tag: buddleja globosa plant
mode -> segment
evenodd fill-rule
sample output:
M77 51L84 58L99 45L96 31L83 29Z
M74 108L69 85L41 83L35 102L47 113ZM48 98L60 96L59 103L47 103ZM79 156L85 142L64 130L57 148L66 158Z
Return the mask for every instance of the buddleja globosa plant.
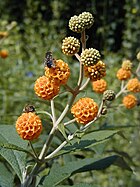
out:
M9 129L9 133L1 127L1 131L2 135L0 144L1 148L0 152L3 157L12 167L12 168L20 180L22 187L33 186L45 186L43 187L57 186L60 184L69 184L74 183L70 178L73 174L89 171L105 169L112 164L119 164L117 160L121 160L120 168L124 162L127 170L132 170L119 155L112 155L98 160L92 157L77 158L74 154L80 151L89 151L94 152L94 147L103 144L119 131L117 130L102 130L100 129L95 131L92 127L102 116L106 114L108 109L117 97L126 92L126 86L128 90L138 92L140 91L140 84L137 78L129 80L127 86L123 83L120 91L116 94L113 90L107 89L107 83L103 78L106 74L106 64L102 61L100 52L94 48L86 48L86 29L90 29L94 22L94 18L90 12L84 12L79 15L71 17L69 21L69 28L74 32L81 34L81 40L71 36L64 38L62 42L62 52L66 55L71 56L75 56L79 64L79 77L75 88L71 87L68 84L72 75L71 74L69 65L61 59L53 58L53 54L47 51L44 62L44 69L42 75L35 81L34 88L35 93L42 101L46 100L50 102L50 111L48 105L46 107L46 111L37 111L33 105L27 105L24 109L22 114L18 118L16 122L16 134L11 126L5 128ZM58 100L60 95L62 85L69 97L67 104L62 110L61 114L56 112L55 101ZM76 97L87 88L88 83L92 85L94 91L98 94L102 94L102 99L98 103L84 92L84 97ZM117 74L118 79L123 81L130 77L131 62L124 62L122 69ZM138 100L130 95L123 99L124 106L134 107ZM44 127L43 129L42 121L39 115L43 115L46 115L52 124L48 135L45 130L47 125L45 121ZM59 159L68 154L72 154L76 158L70 162L65 162ZM8 180L11 181L15 178L8 172L5 174L9 176ZM53 146L54 139L58 140L56 146ZM9 184L7 180L5 181Z

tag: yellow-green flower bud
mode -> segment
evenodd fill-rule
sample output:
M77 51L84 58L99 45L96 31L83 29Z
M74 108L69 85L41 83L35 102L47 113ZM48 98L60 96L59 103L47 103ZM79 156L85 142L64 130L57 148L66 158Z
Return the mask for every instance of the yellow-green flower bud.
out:
M67 55L70 56L71 56L77 53L78 52L79 52L80 47L80 43L78 39L70 36L71 37L67 37L63 39L62 44L62 52Z
M115 92L112 90L106 90L103 94L103 99L106 100L111 101L115 99Z
M81 54L81 61L83 64L83 65L87 66L91 66L96 64L100 59L101 56L98 50L91 48L87 49L85 49Z

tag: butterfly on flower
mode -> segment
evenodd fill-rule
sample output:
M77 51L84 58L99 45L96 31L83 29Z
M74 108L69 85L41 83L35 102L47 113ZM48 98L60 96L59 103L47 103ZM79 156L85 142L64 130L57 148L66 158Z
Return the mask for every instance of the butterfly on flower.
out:
M44 66L46 67L47 66L49 68L55 68L55 60L52 56L52 52L46 52L45 58L44 61Z

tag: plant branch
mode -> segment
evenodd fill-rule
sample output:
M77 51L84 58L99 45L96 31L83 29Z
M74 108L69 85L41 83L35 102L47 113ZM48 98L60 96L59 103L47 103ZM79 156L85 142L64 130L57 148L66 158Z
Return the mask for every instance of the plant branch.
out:
M124 94L124 92L127 87L127 83L126 85L122 87L121 85L121 90L116 94L115 98L118 98L123 92ZM122 82L122 84L123 84L123 83Z
M53 118L51 114L46 111L37 111L37 114L44 114L48 115L51 119L53 122Z
M73 119L69 121L64 123L64 126L68 125L76 121L75 117L74 119Z
M79 90L81 91L87 86L90 81L90 78L88 78L85 83L81 86Z
M55 109L54 104L54 100L52 98L51 102L51 106L52 116L53 126L55 124L56 120Z

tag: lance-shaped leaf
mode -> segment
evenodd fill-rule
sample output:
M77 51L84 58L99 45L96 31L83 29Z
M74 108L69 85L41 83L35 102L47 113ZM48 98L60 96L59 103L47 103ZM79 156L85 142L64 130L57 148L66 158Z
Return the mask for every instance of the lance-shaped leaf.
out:
M14 175L9 171L8 170L4 164L2 163L0 163L0 186L3 187L13 187L14 177Z
M119 159L117 158L121 159L121 157L117 155L113 155L99 160L97 160L93 158L89 158L83 159L76 161L66 162L68 163L64 166L61 166L57 164L54 165L51 169L50 173L45 179L43 183L43 187L57 186L59 183L68 178L72 175L75 175L73 174L84 172L96 170L103 170L109 167L110 165L115 164L115 162ZM129 166L129 170L131 169Z
M26 154L27 153L5 148L4 147L0 147L0 154L11 166L22 182L22 174L24 169L25 169L26 158ZM25 150L26 148L27 150L27 141L22 140L16 132L15 127L11 125L0 125L0 144L4 146L5 145L12 144L16 146L18 145L20 147Z
M82 133L81 139L77 138L76 138L71 141L70 140L71 144L72 145L67 145L60 151L59 152L56 156L69 153L69 152L83 150L94 147L94 146L98 146L99 144L106 143L107 140L117 133L118 133L118 130L99 130L101 131L96 131L88 133L88 134L83 135Z

